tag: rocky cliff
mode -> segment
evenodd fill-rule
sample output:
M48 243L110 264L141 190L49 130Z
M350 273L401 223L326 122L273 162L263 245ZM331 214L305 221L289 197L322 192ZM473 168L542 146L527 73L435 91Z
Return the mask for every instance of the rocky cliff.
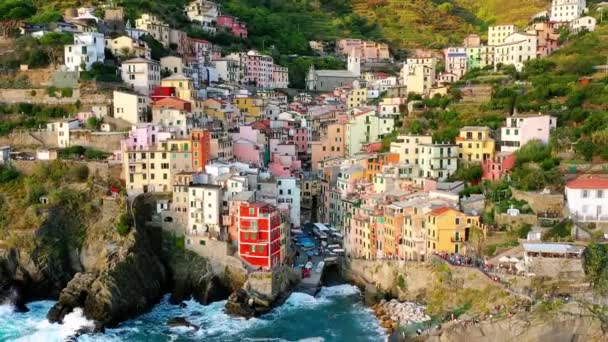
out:
M51 322L61 322L64 316L78 307L82 307L85 316L98 322L103 326L112 326L126 319L143 312L153 306L169 288L169 272L161 257L162 235L160 229L146 226L146 213L150 212L146 201L142 200L135 204L136 227L125 237L120 237L113 228L114 218L118 215L110 215L118 209L112 206L105 207L102 221L107 220L106 224L97 224L90 226L81 250L81 261L85 270L77 274L60 293L58 303L48 312L48 317Z
M9 300L15 304L18 309L25 310L24 303L34 300L56 298L75 273L81 270L77 257L78 250L74 246L74 239L65 239L62 244L56 243L75 230L79 224L62 208L50 208L45 214L46 219L38 229L19 233L20 246L6 249L0 249L0 303Z
M511 341L529 342L544 341L606 341L606 336L602 331L598 321L587 317L582 317L563 313L556 316L547 317L528 314L519 315L509 318L485 321L478 324L465 326L457 324L432 330L429 335L420 336L415 340L438 342L446 341L455 342L472 342L490 341L494 342Z

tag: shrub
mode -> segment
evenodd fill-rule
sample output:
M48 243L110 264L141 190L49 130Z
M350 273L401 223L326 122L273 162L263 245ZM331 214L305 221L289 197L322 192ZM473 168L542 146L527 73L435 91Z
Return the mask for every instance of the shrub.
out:
M89 169L87 165L79 165L72 167L70 170L69 175L71 179L78 182L82 182L86 181L89 175Z
M73 93L73 89L71 88L62 88L61 91L61 96L67 98L72 97Z
M0 167L0 183L6 183L11 181L19 177L19 172L12 167Z
M129 220L127 215L128 214L124 213L119 217L119 220L115 227L117 232L122 236L123 236L127 235L130 231L131 228L129 224Z
M37 93L35 90L31 90L30 92L30 96L33 97L34 97L38 94Z

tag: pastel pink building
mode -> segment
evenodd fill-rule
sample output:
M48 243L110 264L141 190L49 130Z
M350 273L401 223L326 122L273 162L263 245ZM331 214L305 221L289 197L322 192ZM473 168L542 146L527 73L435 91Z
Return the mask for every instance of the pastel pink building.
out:
M154 147L157 143L171 138L171 133L167 132L162 132L157 124L147 123L134 125L129 132L127 138L121 141L121 151L114 151L114 157L116 161L122 161L122 151L135 151L139 150L144 151L149 150Z
M245 62L245 73L244 82L247 84L251 84L261 88L270 88L273 84L273 77L274 65L272 56L263 55L255 51L251 50L244 56Z
M247 25L239 20L238 18L232 16L224 15L218 15L216 21L216 27L225 29L229 32L234 36L243 38L247 38L248 32Z
M514 153L508 152L500 152L495 155L494 159L488 159L482 162L482 166L483 172L482 179L485 180L496 181L501 179L512 170L515 165L516 157Z
M260 130L256 129L250 125L239 127L239 132L233 135L233 155L236 160L241 162L248 163L258 166L264 165L264 156L266 141L266 137Z
M532 29L528 31L531 33L535 33L537 37L537 58L545 57L551 54L558 49L559 45L559 39L560 33L556 30L559 23L553 22L537 22L539 23L534 23Z
M279 153L273 153L272 157L272 161L269 165L270 172L275 176L280 177L296 177L301 173L302 167L301 161L295 156L291 155L282 155Z

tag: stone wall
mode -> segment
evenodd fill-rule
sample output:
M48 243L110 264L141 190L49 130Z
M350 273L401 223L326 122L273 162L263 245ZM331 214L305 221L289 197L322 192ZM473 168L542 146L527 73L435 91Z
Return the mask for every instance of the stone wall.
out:
M186 236L186 249L190 250L201 256L212 260L225 258L231 255L232 251L228 243L223 241L213 240L206 237L198 236ZM201 244L202 241L205 244Z
M97 149L106 152L111 153L121 148L121 141L127 137L128 132L93 132L85 129L70 131L70 142L72 146L80 145L85 147ZM5 136L0 136L0 145L10 145L18 149L35 149L39 147L45 147L49 148L58 147L57 132L48 132L44 130L36 131L17 131Z
M291 285L297 281L297 274L293 270L286 266L282 266L275 268L272 272L264 271L256 271L249 274L247 282L245 286L247 291L256 293L270 299L274 299L278 295L288 290Z
M19 102L33 103L49 105L72 104L76 103L78 101L83 104L105 104L109 103L109 99L107 95L103 94L86 94L86 96L79 91L79 89L74 89L71 97L60 98L48 96L46 88L35 88L31 89L0 89L0 102L7 103L21 103Z
M528 224L533 226L537 226L537 216L533 214L522 214L515 216L508 215L507 213L501 213L496 215L495 219L497 226L509 225L512 227L516 227L524 224Z
M120 177L122 170L121 165L117 164L110 164L106 162L90 161L66 161L64 162L70 165L78 165L85 164L89 169L89 174L94 175L103 179L107 179L110 177ZM30 175L35 171L36 167L42 163L48 163L48 161L37 161L15 160L11 163L21 174Z
M56 147L58 142L56 132L48 132L44 130L39 131L16 131L4 136L0 136L0 145L10 145L19 149L35 149L38 147Z
M121 148L121 140L125 139L128 134L125 132L93 132L89 130L74 130L70 132L70 142L72 146L79 145L96 149L111 153Z
M538 214L545 213L549 213L559 215L563 215L564 205L564 198L563 194L543 194L536 192L526 192L511 188L512 195L514 199L526 201L530 206L533 211Z

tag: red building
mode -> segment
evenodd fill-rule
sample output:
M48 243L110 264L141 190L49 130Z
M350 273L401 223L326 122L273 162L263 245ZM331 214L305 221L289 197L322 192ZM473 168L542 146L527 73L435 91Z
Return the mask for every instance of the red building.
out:
M154 92L150 95L151 101L155 102L161 99L172 97L176 97L176 91L174 87L157 87L152 91Z
M260 267L268 270L281 263L284 257L281 252L281 217L277 208L265 203L256 202L241 204L239 212L239 256L244 260L253 266Z
M209 130L197 129L193 129L191 132L192 156L192 168L199 170L205 170L206 163L210 160L210 144L211 136Z
M217 28L222 28L230 32L234 36L243 38L247 38L248 32L246 24L239 21L239 19L235 17L225 15L217 16L216 25Z
M515 155L511 152L498 152L493 159L487 159L482 162L482 169L483 171L482 180L496 181L501 179L513 169L515 165L516 159Z

